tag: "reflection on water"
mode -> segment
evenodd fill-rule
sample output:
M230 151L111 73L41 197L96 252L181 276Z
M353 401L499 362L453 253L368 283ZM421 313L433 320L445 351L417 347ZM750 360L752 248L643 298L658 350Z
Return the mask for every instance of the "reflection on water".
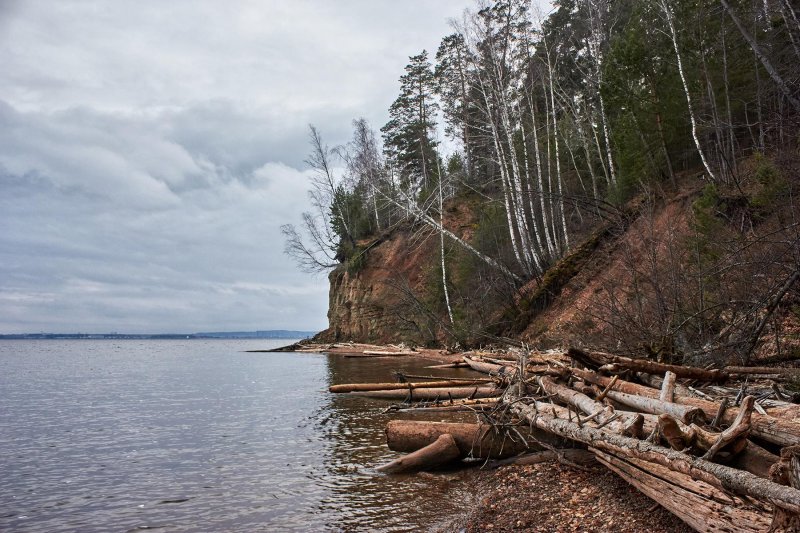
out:
M336 383L389 380L394 370L420 374L425 363L404 358L348 358L310 354L252 354L243 350L269 347L270 341L72 341L0 341L0 531L123 531L158 528L168 531L380 530L391 531L428 529L455 515L471 501L470 472L391 477L375 472L372 468L397 456L386 448L383 429L390 416L380 413L387 403L327 393L327 386ZM425 374L454 375L454 371L425 370Z
M329 444L326 461L332 483L332 492L322 503L322 509L334 511L332 525L347 530L368 524L388 530L423 529L439 525L456 515L470 503L473 496L469 482L473 474L469 472L440 473L435 476L388 476L375 472L374 467L400 456L386 448L384 428L391 418L404 418L438 420L437 415L382 414L384 408L392 403L342 395L329 395L329 403L325 407L332 415L333 424L326 428ZM432 363L405 358L375 358L355 359L328 356L328 382L332 384L383 381L391 381L394 371L444 376L473 376L473 372L421 368Z

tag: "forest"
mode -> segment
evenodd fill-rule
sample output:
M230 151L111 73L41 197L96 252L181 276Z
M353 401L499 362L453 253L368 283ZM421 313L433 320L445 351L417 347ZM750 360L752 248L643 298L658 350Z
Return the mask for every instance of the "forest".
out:
M637 243L619 242L614 252L625 272L618 283L606 283L582 310L588 328L603 330L595 345L619 353L644 352L666 362L749 361L761 350L778 357L800 356L800 294L800 223L795 202L800 164L800 14L791 0L563 0L541 14L529 0L479 1L452 20L452 33L443 37L435 54L424 50L411 57L401 76L399 94L389 108L389 121L376 130L365 119L354 119L352 140L344 146L328 147L323 133L311 125L308 164L314 173L309 207L300 226L284 225L287 252L307 272L345 270L356 275L380 238L402 226L416 239L436 238L438 253L428 268L427 290L407 295L433 322L441 343L466 346L515 336L529 324L600 242L615 239L637 223ZM689 216L664 219L664 206L677 198L688 199Z

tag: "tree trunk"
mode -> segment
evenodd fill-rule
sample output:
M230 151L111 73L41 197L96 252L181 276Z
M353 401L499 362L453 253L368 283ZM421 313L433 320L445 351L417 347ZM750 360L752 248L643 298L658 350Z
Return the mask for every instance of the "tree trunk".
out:
M459 387L461 386L485 384L490 379L478 379L474 380L456 380L434 381L411 383L412 382L400 383L362 383L333 385L329 387L329 391L333 393L345 393L361 391L400 390L406 390L424 388Z
M418 450L384 465L377 467L378 471L389 474L405 473L423 470L429 470L451 462L459 458L461 453L452 435L448 434L442 434L432 443Z
M597 401L593 400L589 397L566 386L556 383L548 377L539 377L539 383L546 394L556 397L563 402L573 406L590 416L597 424L608 424L613 420L618 421L618 427L623 429L618 433L639 437L639 433L649 433L656 425L654 417L649 420L646 427L643 426L644 418L633 413L615 413L613 408L608 407Z
M499 396L501 391L495 387L481 386L457 386L458 387L424 388L417 388L393 390L358 391L347 393L352 396L361 396L379 399L406 400L410 401L431 400L441 400L467 398L485 398Z
M777 482L787 485L796 489L800 488L800 446L790 446L782 449L780 461L770 470L771 477ZM800 531L800 516L786 511L785 509L776 507L774 511L771 531L793 533Z
M790 513L800 513L800 490L780 485L771 481L762 479L752 474L697 458L647 442L614 434L554 417L531 406L518 402L508 404L511 412L517 415L535 427L561 437L584 443L604 452L627 458L639 459L648 463L653 463L667 467L671 471L682 473L697 481L703 481L718 489L741 496L749 497L778 506Z
M673 372L678 378L712 382L723 382L729 379L729 374L720 370L709 370L693 367L666 364L642 359L636 359L598 352L588 352L574 348L570 348L567 355L588 366L598 367L608 365L605 369L612 372L618 372L620 368L653 374L663 374L668 371Z
M698 153L707 172L712 182L716 182L717 179L708 162L698 136L697 129L697 123L692 103L691 94L687 79L683 67L682 57L680 51L677 39L677 32L674 21L674 15L670 6L667 0L658 0L664 14L669 28L673 46L676 54L677 64L679 73L683 86L688 108L690 119L692 136Z
M673 402L674 394L675 390L676 374L670 371L667 371L661 387L661 390L659 399L664 402Z
M537 464L545 462L559 462L567 464L592 465L596 465L595 455L584 449L577 448L573 449L558 449L535 452L505 459L491 461L483 468L492 469L507 465L513 465L517 466Z
M699 532L765 532L770 526L769 513L754 505L742 502L732 505L732 497L705 482L693 480L689 475L676 472L662 466L638 460L632 457L605 452L597 449L590 448L601 463Z
M464 356L464 360L469 366L469 367L478 372L495 375L505 375L513 373L514 369L513 366L497 364Z
M523 443L518 437L515 441L505 435L500 434L487 424L454 423L398 420L388 422L386 429L387 445L392 451L411 452L424 447L435 441L441 435L447 433L452 435L461 453L461 457L490 458L500 459L517 455L530 450L542 450L541 446L534 444L532 439L527 439L529 443ZM541 431L534 431L530 433L539 441L555 445L564 442Z
M739 19L733 12L729 3L725 0L720 0L723 7L733 21L742 36L747 42L767 72L796 111L800 112L800 101L794 97L788 85L778 73L754 39L744 27Z
M754 412L751 421L753 435L765 441L784 446L791 446L800 442L800 423ZM702 409L709 418L715 417L719 409L719 404L706 400L681 396L675 396L675 403ZM626 393L657 398L660 391L625 381L619 379L614 385L614 390L621 391ZM584 380L604 387L610 383L611 379L590 371L571 369L574 375ZM723 414L721 423L730 424L736 419L739 409L733 408L727 408Z
M706 418L705 412L701 409L696 407L661 401L657 398L641 396L634 394L629 394L612 390L607 393L608 398L622 404L647 413L656 414L667 414L677 418L686 424L691 424L697 422L705 422Z

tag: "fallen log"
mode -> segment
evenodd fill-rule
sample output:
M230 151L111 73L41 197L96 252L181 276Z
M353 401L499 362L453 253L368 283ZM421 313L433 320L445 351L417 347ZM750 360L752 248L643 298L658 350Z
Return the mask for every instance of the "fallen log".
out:
M782 446L791 446L800 443L800 423L785 419L757 413L753 413L751 421L751 435L768 442ZM719 410L719 403L698 398L682 396L674 396L675 403L702 409L709 419L713 418ZM655 398L659 396L659 391L651 388L622 380L618 380L614 385L614 390L631 394ZM591 371L576 369L571 369L572 374L586 381L601 386L606 386L612 379ZM728 425L734 422L739 412L738 408L729 407L722 413L721 423Z
M364 355L375 356L409 356L418 355L418 353L413 351L398 351L376 350L365 350L362 352Z
M442 434L432 443L426 446L384 465L377 467L378 471L390 474L405 473L423 470L428 470L433 469L454 461L460 457L461 453L452 435L448 434Z
M796 489L800 489L800 446L791 446L781 449L780 461L774 465L770 471L770 475L773 480L779 483L792 487ZM795 533L800 531L800 515L790 513L781 508L775 508L773 515L772 531L783 532L791 532Z
M659 376L642 372L635 374L642 382L656 389L662 389L664 382L663 378ZM675 396L687 396L692 397L696 396L689 388L675 381L673 391L673 402Z
M446 400L445 401L410 405L404 404L393 406L392 409L401 412L435 412L458 411L469 411L493 409L498 404L498 398L482 398L480 399L468 399Z
M800 376L800 368L753 367L741 366L728 366L721 369L706 369L689 366L665 364L643 359L637 359L600 352L591 352L569 347L567 354L573 359L582 363L591 368L598 368L603 367L612 372L618 372L622 369L661 375L668 371L674 372L678 378L682 378L708 382L724 382L734 377L751 375L768 376L775 378L788 378Z
M495 397L500 395L502 391L496 387L478 386L459 386L460 387L423 388L365 391L358 391L346 393L352 396L360 396L379 399L386 399L411 401L434 400L442 400L468 398L482 398Z
M366 383L344 384L333 385L328 388L331 393L344 393L360 391L402 390L416 389L423 388L442 388L484 384L492 381L489 379L475 379L465 380L451 380L422 382L386 383Z
M514 456L530 450L541 450L542 446L535 444L536 440L551 445L563 444L563 441L538 430L528 434L527 444L517 437L515 441L506 435L495 431L490 425L480 424L393 420L388 423L386 429L387 445L391 450L401 452L413 452L432 443L441 435L447 433L452 435L460 451L461 457L471 457L485 459L490 458L499 459Z
M462 361L457 361L457 362L434 365L424 367L430 369L440 369L463 368L469 368L468 364Z
M705 422L706 416L703 410L696 407L678 404L671 402L662 401L657 398L619 392L611 390L607 394L608 398L626 406L634 408L644 412L658 415L663 414L667 414L677 418L686 424L691 424L697 422Z
M515 370L513 366L497 364L484 361L465 356L463 361L466 363L474 370L485 374L498 375L511 375Z
M676 374L670 371L667 371L663 380L660 393L659 400L666 402L673 402L674 395L675 391L676 379Z
M472 384L474 382L490 382L495 380L489 377L465 377L443 376L408 374L396 371L395 375L398 381L395 383L404 383L409 382L406 380L429 380L422 383L440 381L444 380L468 384Z
M739 469L747 471L766 479L770 478L770 469L780 458L749 440L743 438L739 443L716 454L715 460ZM676 420L668 415L659 415L659 428L662 436L674 450L682 451L688 448L694 448L701 451L708 451L719 441L721 434L707 431L694 424L689 427L683 426Z
M751 441L747 441L746 447L739 454L738 453L728 465L741 470L745 470L765 479L770 479L769 473L772 466L778 462L779 457Z
M652 430L656 423L652 419L646 428L643 427L644 418L633 413L615 413L614 409L592 399L586 395L554 381L548 377L538 377L538 383L547 394L558 398L563 402L573 406L590 416L583 421L592 419L599 424L606 424L618 419L618 425L624 428L620 433L629 436L640 437L642 433L647 433Z
M763 501L779 507L789 513L800 514L800 490L780 485L771 481L760 478L750 473L714 463L641 440L626 437L554 417L521 402L512 401L508 404L511 412L530 423L534 427L561 437L584 443L596 449L622 457L628 457L662 465L673 471L683 473L696 480L705 482L721 490Z
M726 493L703 481L696 481L689 476L652 463L644 462L628 456L621 456L594 448L589 449L595 453L598 461L699 532L757 532L762 533L768 530L771 522L768 511L743 500L735 501Z
M796 377L800 376L800 368L772 367L753 367L731 366L723 367L723 371L727 372L728 374L740 376L751 375L764 375L782 377Z
M695 367L667 364L641 359L636 359L599 352L589 352L574 348L569 348L567 352L570 357L593 368L609 365L608 370L615 372L623 369L654 374L664 374L669 371L673 372L679 378L691 379L708 382L723 382L729 379L729 374L716 369L710 370Z

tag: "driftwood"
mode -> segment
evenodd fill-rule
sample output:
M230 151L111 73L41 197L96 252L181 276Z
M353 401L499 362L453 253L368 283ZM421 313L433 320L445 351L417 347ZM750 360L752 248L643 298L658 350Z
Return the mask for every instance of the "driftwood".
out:
M652 374L641 372L636 373L636 375L643 383L645 383L651 387L658 389L663 389L664 380L663 377ZM673 388L673 402L675 396L682 396L695 397L696 395L687 387L675 381Z
M456 361L456 362L441 364L427 366L424 368L431 369L438 369L461 368L469 368L468 364L462 361Z
M781 452L780 461L774 465L770 471L771 478L777 482L792 487L796 489L800 489L800 446L791 446L784 448ZM773 527L772 531L785 532L796 532L800 531L800 516L789 512L781 508L775 508L773 516Z
M442 434L435 441L428 445L382 466L377 467L378 471L391 474L404 473L433 469L454 461L460 457L461 453L452 435L448 434Z
M728 366L722 370L729 374L737 376L754 375L785 377L800 377L800 368L764 367L754 367Z
M744 403L744 408L731 426L721 433L710 432L694 424L688 427L681 424L670 415L659 415L659 428L661 435L673 449L680 451L690 448L705 452L704 459L713 458L739 469L745 470L763 478L769 478L770 468L778 461L778 457L757 445L747 439L747 432L749 428L749 417L748 413L752 414L753 398L748 396Z
M364 350L362 353L369 356L407 356L420 355L416 352L412 351L398 351L376 350Z
M393 406L392 410L399 412L410 413L450 412L474 412L494 409L498 405L499 398L485 398L472 400L466 399L432 403L419 405L420 404L402 404L397 406Z
M346 393L360 391L402 390L418 389L423 388L435 388L458 387L468 385L473 385L484 384L490 381L489 379L475 379L471 380L454 380L438 381L394 383L368 383L346 384L333 385L329 387L329 391L333 393Z
M532 426L561 437L584 443L596 449L622 457L628 457L664 466L673 471L685 474L695 480L702 481L724 491L768 502L790 513L800 513L800 490L780 485L771 481L760 478L750 473L690 456L649 442L614 434L549 415L521 402L510 402L509 407L512 412L529 422Z
M619 475L629 483L651 498L699 532L766 532L770 526L769 513L747 501L732 498L729 494L705 482L696 480L685 474L671 470L662 466L623 455L618 455L594 448L590 448L601 463Z
M673 402L674 395L676 382L676 373L669 371L667 371L661 386L661 389L659 399L664 402Z
M611 372L618 372L623 369L661 375L668 371L675 373L677 377L705 382L724 382L735 377L753 375L774 377L779 378L800 376L800 368L751 367L741 366L728 366L721 369L706 369L688 366L665 364L643 359L636 359L599 352L590 352L571 347L566 353L572 358L591 368L603 368Z
M543 442L549 445L558 445L562 441L542 432L527 432L525 443L518 437L513 440L509 436L496 431L492 426L485 424L453 423L398 420L394 420L387 423L386 434L388 447L393 451L406 452L413 452L435 441L441 435L447 433L452 435L461 453L461 457L490 458L498 459L514 456L527 451L543 449L536 442Z
M608 366L608 370L616 372L623 369L654 374L663 374L669 371L674 373L677 377L708 382L723 382L729 379L729 375L719 370L708 370L694 367L666 364L640 359L636 359L599 352L589 352L574 348L570 348L567 353L572 358L592 368L598 368L602 366Z
M494 375L501 375L512 374L515 370L513 366L494 363L489 362L465 356L463 361L468 364L470 368L478 372Z
M768 442L783 446L791 446L800 443L800 423L785 419L754 413L751 420L751 431L752 435ZM719 403L692 397L677 396L673 399L678 404L702 409L709 419L713 418L719 410ZM659 391L645 386L632 383L619 379L614 385L614 389L629 394L655 398L659 397ZM607 385L611 379L591 371L571 369L572 373L585 381L603 386ZM727 425L733 423L739 412L738 408L728 407L721 416L721 422Z
M652 414L668 414L677 418L686 424L690 424L696 422L704 422L706 418L705 413L699 408L676 403L663 401L657 398L643 396L614 391L613 390L606 393L608 398L624 405ZM658 395L658 390L654 392Z
M502 391L492 386L458 386L452 387L430 388L426 387L389 390L359 391L347 393L352 396L360 396L381 399L401 400L412 401L444 400L466 398L485 398L499 396Z
M597 352L569 351L569 356L601 372L573 368L545 353L529 359L529 351L516 356L463 354L465 364L478 371L493 374L495 378L469 381L428 376L407 376L411 383L349 384L331 387L332 392L404 400L434 400L433 404L395 405L392 410L417 412L490 409L480 413L482 424L411 421L391 421L386 428L387 443L392 450L411 453L379 469L383 471L409 471L432 468L458 458L496 459L485 464L494 467L504 464L530 464L551 460L580 464L593 457L699 531L800 531L800 420L791 420L800 410L784 409L780 417L765 414L771 404L757 405L774 394L779 402L788 398L773 381L772 390L759 384L744 398L746 386L728 408L707 394L696 382L722 382L740 375L792 375L772 369L728 367L716 370L670 365ZM761 440L784 447L780 456L758 445ZM709 387L706 392L718 395L737 390L732 388ZM638 385L623 378L637 375L652 386ZM614 376L601 375L602 370L612 372Z
M562 401L579 409L590 417L582 419L584 423L591 419L598 424L605 424L619 420L615 428L620 429L619 433L629 436L639 437L643 433L651 432L655 424L655 420L650 420L646 428L644 426L644 417L633 413L616 413L610 408L582 393L560 384L547 377L540 377L538 381L543 390L549 395L557 397ZM576 414L576 420L580 421Z

